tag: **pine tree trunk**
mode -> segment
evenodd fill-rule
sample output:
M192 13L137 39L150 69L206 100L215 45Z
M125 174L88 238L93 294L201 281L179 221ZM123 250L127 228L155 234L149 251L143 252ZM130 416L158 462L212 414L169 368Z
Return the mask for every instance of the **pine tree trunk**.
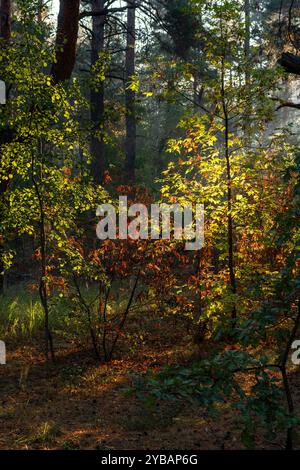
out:
M246 89L247 93L249 91L250 83L250 66L251 68L250 59L250 42L251 32L250 28L251 24L251 19L250 0L245 0L244 6L245 12L245 40L244 44L245 64L245 75Z
M104 103L104 81L95 89L91 89L90 97L91 113L91 118L93 129L93 134L91 140L91 153L93 157L93 165L92 169L93 173L93 177L96 184L102 184L103 174L105 170L105 147L101 127L103 125ZM91 57L91 66L95 65L99 57L99 55L104 49L104 29L106 18L105 14L101 16L93 16L92 23ZM105 4L105 0L92 0L92 11L98 11L104 9ZM98 131L98 136L94 135Z
M9 40L11 36L11 0L1 0L0 6L1 14L0 33L2 38Z
M125 95L126 117L126 135L125 146L126 156L124 172L126 180L129 182L134 182L135 178L136 145L136 123L135 100L135 91L129 88L132 82L132 78L135 74L135 45L136 41L135 20L136 16L135 12L135 8L128 8L127 19L127 38L126 61L125 67L126 71L126 86ZM129 6L135 3L127 1Z
M79 23L79 12L80 0L60 0L60 8L58 18L56 41L56 62L52 65L52 69L51 73L56 83L70 79L71 75L73 71L76 59L76 51Z

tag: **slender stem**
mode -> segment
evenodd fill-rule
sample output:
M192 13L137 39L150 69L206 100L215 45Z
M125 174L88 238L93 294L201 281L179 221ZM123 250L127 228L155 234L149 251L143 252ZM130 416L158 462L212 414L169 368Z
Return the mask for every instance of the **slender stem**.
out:
M110 294L111 289L111 285L110 285L107 290L106 292L104 308L103 313L103 327L102 344L104 355L105 361L107 361L109 356L106 345L107 327L107 314L106 316L108 302Z
M225 81L225 53L222 59L221 82L221 91L223 112L224 116L225 132L225 157L226 161L227 183L227 213L228 211L227 220L228 246L228 263L231 289L233 294L236 294L237 291L236 286L236 281L234 265L234 254L233 229L232 206L232 187L231 166L230 162L229 141L229 120L227 104L226 100ZM232 319L235 320L237 316L235 301L232 310Z
M47 281L47 266L46 243L45 218L44 204L40 189L36 179L34 175L34 165L35 163L33 154L32 153L31 169L32 179L38 201L39 205L39 218L40 236L41 258L41 274L39 290L40 297L42 305L44 310L45 318L44 329L45 327L45 356L47 363L49 359L49 351L50 349L51 358L54 363L55 357L52 336L49 325L49 308L48 304ZM41 144L41 153L43 153L42 142ZM41 178L42 180L42 173Z
M117 333L111 347L109 354L108 359L111 360L114 351L121 332L124 327L126 321L128 316L135 293L138 283L140 276L140 271L139 271L135 281L135 283L131 292L131 294L125 311L121 322L118 329Z
M83 296L77 279L75 273L73 273L73 276L74 284L78 294L78 296L87 314L88 321L90 334L92 341L93 346L97 359L100 359L100 355L98 350L96 338L92 323L92 321L90 307L86 302Z

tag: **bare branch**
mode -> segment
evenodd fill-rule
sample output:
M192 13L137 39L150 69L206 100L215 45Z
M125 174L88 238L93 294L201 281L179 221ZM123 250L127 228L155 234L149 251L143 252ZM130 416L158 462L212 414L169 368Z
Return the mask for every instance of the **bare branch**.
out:
M271 98L274 102L275 101L281 102L280 103L276 109L276 111L277 111L282 108L287 107L296 109L300 109L300 103L296 103L289 101L283 101L279 98L273 97Z
M100 16L107 16L110 14L124 12L128 10L129 9L134 9L138 7L138 5L128 5L128 6L116 8L111 8L109 9L107 8L96 11L84 11L81 13L79 18L82 19L87 17Z

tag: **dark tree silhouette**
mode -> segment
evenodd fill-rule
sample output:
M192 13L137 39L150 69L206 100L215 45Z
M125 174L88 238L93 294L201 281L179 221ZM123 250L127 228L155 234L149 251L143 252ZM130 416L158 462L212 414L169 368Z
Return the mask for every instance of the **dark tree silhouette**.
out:
M70 78L76 61L76 48L78 35L79 21L79 14L80 0L60 0L60 8L58 18L56 41L56 62L53 64L51 73L55 82L59 82L67 80Z

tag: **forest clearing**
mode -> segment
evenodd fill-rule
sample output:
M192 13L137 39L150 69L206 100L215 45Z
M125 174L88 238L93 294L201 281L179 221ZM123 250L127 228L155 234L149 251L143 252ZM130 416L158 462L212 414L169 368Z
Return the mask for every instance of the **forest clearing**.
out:
M0 0L0 450L52 450L105 452L138 451L221 451L300 450L300 154L299 147L300 105L300 1L289 0Z

